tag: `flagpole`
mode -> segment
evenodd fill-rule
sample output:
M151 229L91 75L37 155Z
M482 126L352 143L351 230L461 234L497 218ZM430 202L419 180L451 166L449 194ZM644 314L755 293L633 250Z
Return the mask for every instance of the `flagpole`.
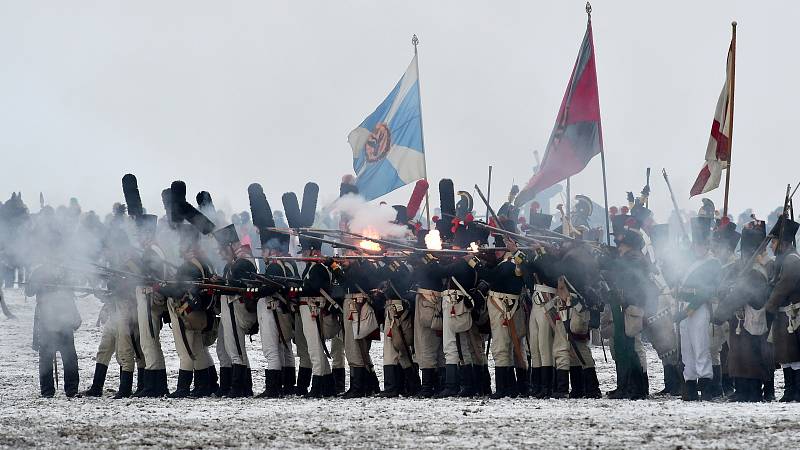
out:
M489 165L488 170L487 194L487 203L489 203L490 199L491 190L492 178L492 167L493 166ZM487 206L486 219L487 224L489 221L489 216L490 214L489 209Z
M606 166L604 150L602 143L602 130L601 133L601 144L600 151L604 198L605 220L606 242L609 246L611 242L610 218L609 213ZM591 15L592 9L591 4L587 1L586 5L587 21L587 27L591 25ZM593 44L593 36L592 38L592 46ZM598 90L598 97L599 95L599 88Z
M419 66L417 46L419 42L417 35L413 33L412 38L412 44L414 48L414 54L416 62L415 66L418 88L420 91L420 96L419 100L420 104L419 111L420 109L420 128L422 145L425 164L424 167L424 178L428 183L427 170L427 159L425 153L423 121L422 118L421 93L421 86L419 74ZM431 220L429 202L429 195L430 183L425 195L425 206L428 230L431 230Z
M734 102L735 84L736 50L736 33L737 21L732 21L732 59L730 95L729 107L730 109L730 135L728 141L728 161L726 173L723 213L723 217L727 217L731 168L732 152L732 144L734 120Z

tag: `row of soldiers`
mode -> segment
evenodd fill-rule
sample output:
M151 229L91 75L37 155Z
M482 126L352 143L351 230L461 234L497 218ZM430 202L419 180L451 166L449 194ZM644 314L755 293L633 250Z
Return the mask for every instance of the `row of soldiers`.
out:
M615 247L603 246L587 238L588 230L566 218L560 233L532 238L518 233L507 202L494 223L474 221L470 196L456 206L451 180L440 182L441 212L434 231L416 230L417 242L398 244L404 255L363 255L356 238L326 239L314 226L318 188L310 182L304 191L302 209L293 193L282 196L289 227L299 236L301 256L291 256L292 239L287 230L277 229L262 187L254 183L248 190L253 222L259 233L261 258L254 258L254 246L242 242L234 225L219 228L185 200L185 184L177 182L164 192L166 219L178 238L181 263L173 266L157 239L156 216L145 214L129 174L122 187L135 225L136 246L125 232L111 233L106 241L107 290L102 293L111 319L105 322L93 382L86 395L102 396L107 367L115 353L121 370L117 397L253 396L252 372L247 354L247 336L258 332L266 362L264 398L295 394L313 397L411 396L436 397L488 395L494 398L529 395L539 398L601 398L590 342L591 330L601 328L608 338L617 371L617 389L607 394L611 398L643 399L650 393L642 333L654 343L665 366L665 392L681 389L685 400L715 397L723 375L715 363L713 337L727 345L727 370L742 401L754 399L754 379L761 385L775 361L786 365L787 400L796 399L794 355L780 353L781 346L800 352L794 336L791 301L800 271L782 270L793 265L796 253L786 237L797 231L796 223L784 217L772 234L777 261L771 269L762 241L767 237L763 225L749 224L742 233L742 259L732 264L739 235L726 223L716 224L711 216L694 218L691 261L671 259L669 241L649 222L650 214L639 201L628 214L613 216ZM43 330L76 312L62 274L43 263L25 289L37 298L37 340L47 342L40 351L41 395L52 395L52 355L58 349L65 360L65 389L69 395L77 394L77 360L68 362L75 319L54 334ZM180 361L176 390L169 392L160 331L169 322ZM370 355L371 342L383 340L383 390ZM207 254L209 233L225 266L218 275ZM771 341L754 326L753 310L771 323ZM322 243L332 242L345 251L335 256L322 256ZM716 323L737 323L735 334L710 326L712 315ZM397 208L397 224L409 223L405 208ZM490 389L489 354L494 362L495 390ZM549 222L548 215L531 216L531 225ZM437 235L449 251L430 249ZM345 391L345 365L350 368L350 387ZM765 369L756 376L748 372L754 364ZM219 372L209 350L215 345ZM52 305L68 305L69 315ZM353 195L353 189L342 187L342 195ZM133 390L134 371L138 373L137 390Z

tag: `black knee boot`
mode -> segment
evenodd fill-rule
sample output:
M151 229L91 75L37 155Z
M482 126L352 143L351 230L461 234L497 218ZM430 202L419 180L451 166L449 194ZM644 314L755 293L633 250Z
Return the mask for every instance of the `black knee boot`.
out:
M438 372L436 368L431 368L427 369L421 369L422 375L422 381L421 388L418 395L423 398L429 398L433 397L436 393L436 388L438 377Z
M390 398L399 396L399 390L397 373L399 369L399 365L383 365L384 386L383 392L378 395L379 397Z
M323 375L322 396L324 398L328 398L337 396L337 381L335 375L332 373L324 376Z
M208 368L204 369L194 371L194 388L189 395L194 398L208 397L213 393L211 389L210 378L210 372Z
M86 391L84 393L85 396L94 397L102 397L103 388L107 373L108 368L109 367L103 364L97 363L95 369L93 380L91 387Z
M722 390L723 395L731 395L734 391L732 378L727 374L722 374L721 378L721 382Z
M260 394L255 397L257 398L278 398L282 396L282 370L265 370L265 390Z
M481 394L485 396L492 396L491 383L491 375L489 370L488 365L482 365L478 367L479 375L478 377Z
M698 384L697 380L685 380L684 385L684 391L682 394L682 401L699 401L698 390Z
M412 364L411 366L402 370L402 374L399 373L401 367L397 365L398 377L402 376L402 386L398 381L398 389L402 392L404 396L413 397L419 395L421 388L421 384L418 366L416 364Z
M332 368L332 373L334 381L335 390L335 394L341 394L345 392L345 368Z
M342 398L348 399L355 398L360 398L365 396L365 368L357 367L352 367L350 370L350 385L348 390L343 394Z
M551 366L542 366L541 369L541 375L540 390L536 398L542 399L546 399L552 397L552 393L554 373L554 368Z
M478 392L476 384L475 370L473 365L463 365L459 367L459 375L460 389L458 393L458 397L474 397Z
M542 367L531 367L530 371L531 375L531 384L530 397L537 398L541 394L542 386Z
M254 395L253 390L252 369L248 366L243 366L244 377L243 396L246 397L251 397Z
M770 371L768 375L764 381L763 379L763 388L762 393L763 401L767 402L771 402L775 400L775 392L774 375L774 371Z
M321 376L316 375L312 375L311 380L311 387L309 391L303 396L306 398L322 398L323 394L323 385L326 380Z
M585 389L583 383L583 370L581 366L571 366L569 370L569 374L571 390L568 397L572 399L583 398L585 394Z
M445 398L458 396L459 392L458 365L456 364L447 364L445 367L445 379L441 390L435 394L435 398Z
M709 384L709 389L711 398L713 399L721 397L723 395L721 366L717 365L712 366L713 373L713 377Z
M119 388L117 392L113 398L118 399L130 397L132 393L133 377L133 372L123 371L125 370L120 370L120 381Z
M159 369L152 371L151 377L152 375L152 383L153 391L148 397L156 398L163 397L169 394L168 387L168 383L166 369Z
M584 392L584 398L588 398L597 399L602 398L602 393L599 387L599 381L597 377L596 368L592 367L590 368L582 369Z
M783 402L793 402L797 401L797 388L796 384L798 380L796 378L796 373L793 369L789 368L784 368L783 370L785 386L784 391L784 396L778 401Z
M244 366L236 364L233 364L231 371L231 379L230 388L227 393L222 396L228 398L239 398L244 396L245 374L243 370Z
M179 370L176 390L169 394L168 395L169 398L185 398L190 396L190 389L192 381L193 376L193 372L188 370Z
M282 370L282 387L281 385L283 395L294 395L295 391L296 375L294 367L283 367Z
M558 399L567 398L569 394L569 388L570 370L558 370L558 368L555 372L555 385L551 397Z
M147 386L147 375L145 369L141 368L137 368L137 376L136 389L134 392L134 396L138 396Z
M295 394L301 396L305 396L310 391L308 390L312 379L312 368L300 367L298 373L296 383Z
M713 383L712 379L706 378L700 378L697 383L698 383L698 387L700 391L700 400L705 401L709 401L713 400Z
M519 368L515 368L516 382L516 393L518 397L526 398L530 396L530 373L527 369Z
M219 374L219 387L215 393L215 396L220 397L225 397L229 395L231 389L233 368L221 366Z
M153 391L153 381L154 371L143 369L139 369L137 377L137 388L132 397L141 398L145 398L150 396Z

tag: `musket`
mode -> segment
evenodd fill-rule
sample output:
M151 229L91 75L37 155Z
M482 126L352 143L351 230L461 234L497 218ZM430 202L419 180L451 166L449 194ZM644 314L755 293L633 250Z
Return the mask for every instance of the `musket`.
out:
M681 216L679 208L670 182L665 168L662 168L662 174L670 194L671 199L675 213L678 219L680 225L683 238L685 242L689 242L689 237L687 232L685 226L683 219Z
M515 240L526 242L532 244L541 244L541 241L531 237L524 235L512 232L501 228L494 227L484 223L475 221L474 224L480 227L488 230L511 238Z
M338 241L322 238L320 237L302 233L295 233L298 237L310 239L318 241L322 243L326 243L331 245L335 248L342 248L355 251L360 251L362 252L366 250L358 246L353 245L344 243Z
M316 233L329 235L336 234L342 236L346 235L360 239L372 242L388 247L392 247L409 250L415 249L416 248L410 245L384 239L371 237L348 231L339 230L308 228L269 228L267 229L282 233L299 235L309 233ZM331 241L331 246L332 244L339 241ZM358 250L364 250L360 247L357 247ZM342 244L346 246L350 244Z
M111 290L106 289L81 286L66 285L62 284L48 283L35 283L38 286L53 288L56 288L60 290L77 292L81 293L90 294L101 294L104 296L108 296L112 294ZM18 282L19 285L35 284L34 283L24 282Z
M288 261L313 262L320 263L330 259L337 260L359 260L372 259L376 260L387 259L407 259L409 255L342 255L344 256L322 257L299 257L288 256L266 257L265 260Z
M494 220L498 225L503 226L493 208L491 206L489 202L482 192L477 184L473 185L481 199L485 204L489 213Z

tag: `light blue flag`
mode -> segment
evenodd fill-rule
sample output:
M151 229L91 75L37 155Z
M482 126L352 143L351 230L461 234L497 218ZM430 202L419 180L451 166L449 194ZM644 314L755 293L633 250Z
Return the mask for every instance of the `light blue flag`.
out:
M405 185L425 177L426 173L422 129L419 86L417 73L417 60L415 56L401 79L380 106L349 134L348 139L353 151L353 165L357 178L357 186L361 195L368 200L377 198Z

